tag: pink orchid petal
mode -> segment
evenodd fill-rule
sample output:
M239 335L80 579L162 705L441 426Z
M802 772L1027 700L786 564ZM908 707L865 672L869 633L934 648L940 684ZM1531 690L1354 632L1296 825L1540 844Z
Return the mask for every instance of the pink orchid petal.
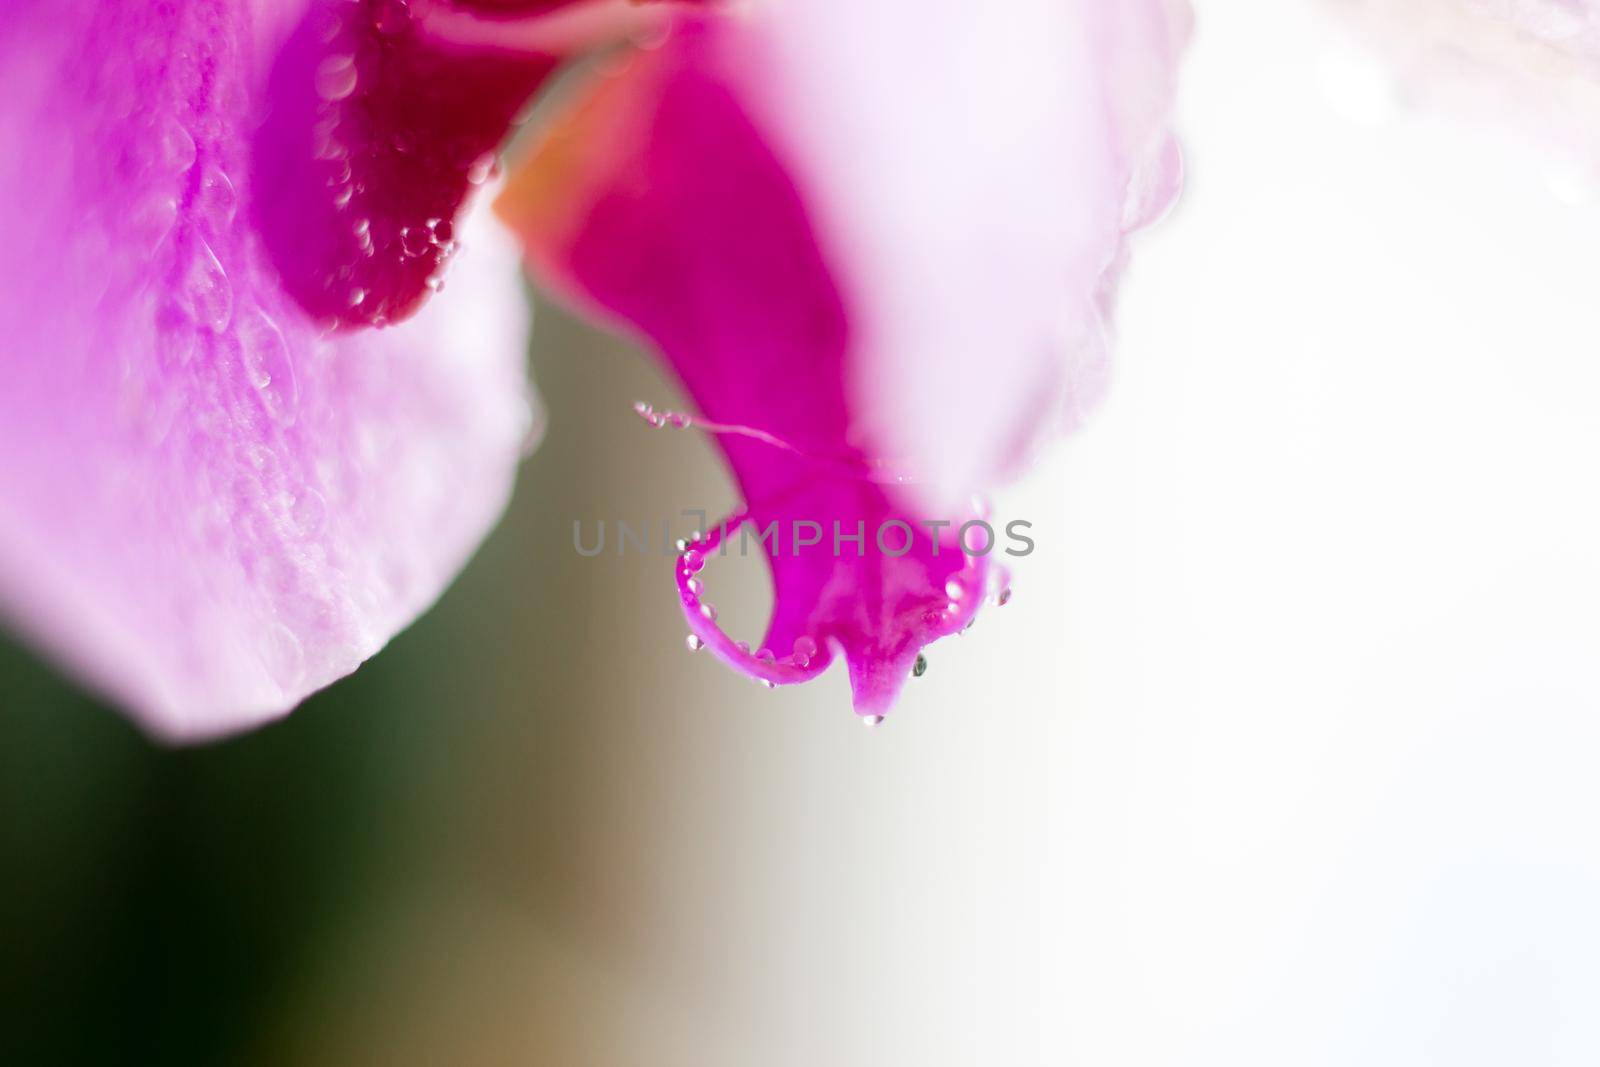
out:
M272 58L304 14L303 3L12 2L0 33L0 197L12 207L0 307L0 610L22 631L165 738L208 738L270 719L355 667L437 598L503 508L531 423L522 364L525 317L506 246L468 226L466 254L450 289L402 329L326 334L282 286L253 220L263 188L251 165L250 134L267 103L264 91Z
M728 62L735 87L792 168L846 302L852 330L849 385L858 431L881 454L899 457L920 475L916 491L922 505L942 511L1018 471L1040 437L1077 424L1104 392L1110 295L1127 231L1156 217L1176 195L1181 174L1175 146L1166 131L1178 55L1189 30L1188 5L1164 0L1014 0L1002 5L809 0L772 6L772 18L754 20Z

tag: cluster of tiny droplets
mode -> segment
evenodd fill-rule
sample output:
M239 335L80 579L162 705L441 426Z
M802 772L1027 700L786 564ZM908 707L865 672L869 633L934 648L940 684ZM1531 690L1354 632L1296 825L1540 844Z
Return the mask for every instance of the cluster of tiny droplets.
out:
M689 595L688 606L691 610L697 610L703 618L713 623L717 620L717 611L714 605L702 599L704 584L696 575L704 568L706 544L703 534L696 532L692 538L678 540L676 544L679 554L678 566L685 577L684 586ZM784 665L806 670L818 652L818 644L813 638L803 635L795 640L789 656L779 659L771 649L763 647L753 653L747 641L737 641L735 647L741 655L752 658L764 666ZM705 647L705 641L696 634L690 633L684 641L689 652L696 652ZM775 689L777 683L767 678L757 678L757 682L767 689Z
M291 346L262 296L249 285L248 249L235 232L240 199L232 176L242 163L231 151L230 123L238 122L244 90L232 79L214 72L231 68L214 50L229 47L223 38L200 37L201 47L147 55L99 70L109 96L121 95L126 84L165 82L175 102L146 116L122 153L105 157L111 176L129 192L130 208L114 217L85 218L75 253L89 256L80 276L114 278L121 275L91 235L107 234L138 263L137 277L163 277L165 285L102 292L102 300L130 301L151 327L162 386L139 393L127 406L131 428L151 446L197 456L212 484L226 487L192 515L189 534L201 542L227 540L241 546L240 554L257 560L263 588L295 581L295 575L272 564L278 554L255 546L316 537L326 522L327 503L318 489L286 471L278 453L257 441L242 440L236 427L260 413L278 433L293 425L298 413L299 391ZM271 623L260 635L259 659L272 679L287 689L299 684L307 669L305 649L288 620ZM128 374L129 383L148 382L148 371ZM173 38L186 39L190 27L179 27Z
M686 429L694 425L693 417L683 413L666 411L658 412L648 403L641 401L633 405L634 411L649 425L654 428L669 426L680 429Z
M652 428L688 428L694 424L692 417L681 413L657 410L648 402L638 401L633 406L634 412ZM697 574L704 564L700 533L691 538L676 541L680 566L689 574ZM807 636L796 641L792 656L781 662L805 669L816 652L816 643ZM946 612L951 615L958 613L967 588L958 578L952 578L944 585L947 598ZM689 578L685 584L692 597L691 608L698 602L701 615L713 623L717 617L715 607L708 602L697 601L704 587L698 578ZM1013 593L1008 583L985 595L985 601L1000 606L1008 604ZM911 671L912 677L920 678L927 672L927 657L919 651ZM686 637L686 646L690 652L699 651L706 643L697 635L691 634ZM763 648L754 655L757 660L766 664L777 662L771 650ZM862 716L863 725L874 727L885 721L882 715ZM748 642L738 641L735 646L742 655L751 655ZM957 634L964 635L976 622L975 616ZM757 679L765 688L775 688L775 683L766 679ZM975 512L986 513L988 508L975 505ZM933 613L928 622L937 622L938 614ZM895 481L904 482L905 477L897 477Z
M370 143L352 147L342 127L363 90L363 62L373 57L352 51L332 54L321 60L313 76L318 110L312 129L312 158L322 171L336 211L349 216L346 226L360 257L371 260L381 251L414 259L428 257L433 265L424 282L432 293L443 290L449 262L459 248L450 218L433 217L389 231L389 223L361 214L360 198L367 190L354 165L362 161L351 153L363 152L370 160L386 152L401 157L417 150L404 130L395 131L384 144ZM346 39L352 46L380 51L411 29L411 14L406 0L376 0L366 5L350 4L328 31L330 40ZM323 282L326 292L355 312L363 308L374 295L356 281L356 272L349 262L341 262ZM493 153L484 153L464 162L467 181L480 186L495 176L499 166ZM372 318L372 325L382 327L389 323L381 312ZM370 39L360 19L364 16L378 35Z

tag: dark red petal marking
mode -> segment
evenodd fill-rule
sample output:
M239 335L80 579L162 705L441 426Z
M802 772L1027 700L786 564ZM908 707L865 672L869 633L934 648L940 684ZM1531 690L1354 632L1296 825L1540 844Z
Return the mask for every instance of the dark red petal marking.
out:
M443 272L454 246L453 223L468 193L493 175L496 152L519 109L560 60L552 55L468 54L438 44L425 35L405 0L313 3L273 68L269 96L275 103L255 141L255 215L267 247L290 293L315 317L338 326L382 325L410 315L443 280Z

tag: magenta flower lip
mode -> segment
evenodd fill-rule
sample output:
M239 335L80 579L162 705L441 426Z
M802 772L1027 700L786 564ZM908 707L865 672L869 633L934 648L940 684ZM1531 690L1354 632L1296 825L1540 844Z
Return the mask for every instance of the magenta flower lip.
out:
M713 434L746 503L679 559L677 589L693 642L764 684L803 682L839 656L848 664L858 714L884 716L927 644L969 626L987 593L989 565L918 533L906 554L768 553L775 607L755 653L720 631L697 577L731 529L808 522L877 528L950 514L1018 467L1042 431L1080 417L1103 387L1105 323L1126 232L1157 217L1175 194L1181 168L1164 124L1173 61L1187 27L1174 6L1074 4L1028 0L989 17L929 10L924 4L818 2L683 19L672 35L595 80L532 146L499 205L524 242L533 276L586 314L643 333L696 404L690 417L635 408L655 426L696 423ZM972 65L955 75L928 55Z

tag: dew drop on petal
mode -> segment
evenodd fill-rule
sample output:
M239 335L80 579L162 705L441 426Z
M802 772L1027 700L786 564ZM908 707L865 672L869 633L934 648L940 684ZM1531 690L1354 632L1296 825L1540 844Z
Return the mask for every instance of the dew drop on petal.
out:
M499 166L496 156L492 153L487 153L477 158L469 165L466 175L468 182L475 186L481 185L498 176Z
M224 171L214 165L208 165L203 172L198 189L196 207L197 213L218 231L226 229L233 221L237 208L237 197L233 184Z
M233 296L232 287L220 262L209 244L200 238L191 257L182 288L182 298L188 311L197 323L217 332L223 331L231 321L233 309Z
M690 633L686 639L686 647L691 652L695 652L704 647L704 641L697 635Z
M431 235L421 226L407 226L400 229L400 240L403 251L409 256L415 257L423 255L432 247Z
M793 659L797 666L803 668L808 667L812 658L817 653L817 643L809 637L803 636L794 641L793 652Z
M713 604L707 603L703 603L700 609L702 616L709 621L715 621L717 617L717 611Z
M296 533L303 538L311 538L320 533L325 523L327 511L326 501L320 492L308 486L296 498L291 510L291 517Z
M776 688L776 683L769 679L759 679L761 685L765 688L770 690Z
M965 590L964 586L957 580L952 579L946 582L945 591L950 600L955 601L959 600L964 596Z
M260 396L269 416L276 421L287 423L293 420L298 404L298 388L288 344L282 331L266 312L258 308L243 318L239 330L242 356L247 377Z
M863 716L861 720L864 726L870 728L874 728L882 724L884 720L884 715L870 715Z
M193 137L187 129L174 118L167 116L159 123L156 146L158 166L171 173L184 173L194 165L197 157L197 147Z
M146 255L152 253L161 245L173 228L178 214L177 198L167 193L159 192L146 197L133 205L127 218L133 245Z
M911 672L913 677L922 677L926 672L928 664L925 656L920 652L917 656Z
M748 643L743 641L736 642L736 648L743 654L748 655L750 652L750 647Z
M346 54L328 56L319 65L315 73L315 87L319 96L330 102L342 100L352 94L357 86L358 73L354 57Z
M292 631L280 623L274 623L268 629L262 640L261 659L270 677L285 690L292 689L300 683L305 671L304 652L300 641Z

